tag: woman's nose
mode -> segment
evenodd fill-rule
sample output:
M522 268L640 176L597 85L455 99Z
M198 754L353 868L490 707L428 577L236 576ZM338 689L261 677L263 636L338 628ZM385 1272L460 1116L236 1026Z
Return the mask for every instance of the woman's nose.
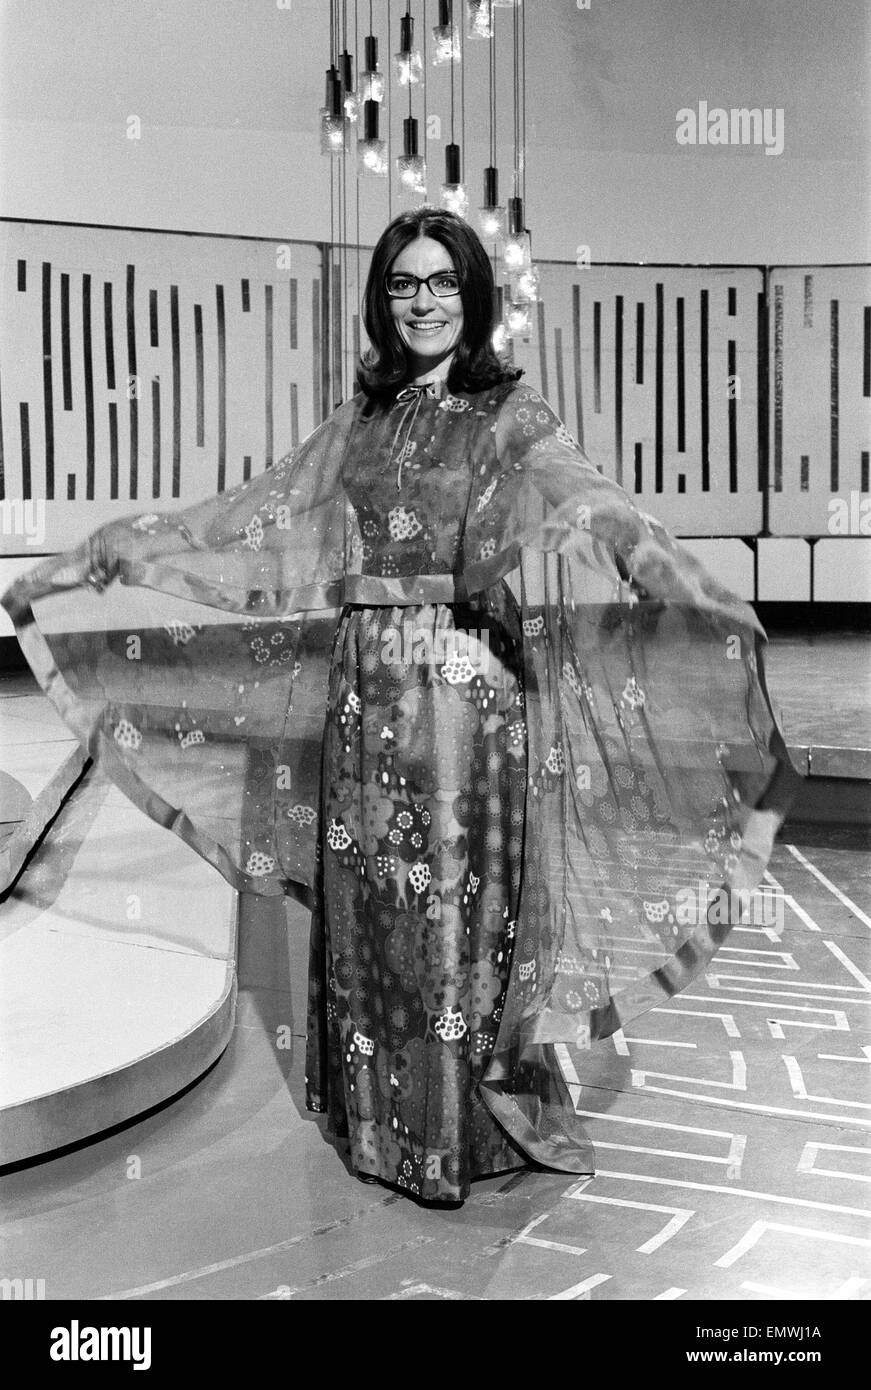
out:
M412 309L419 312L425 312L435 303L437 298L426 284L422 283L418 286L417 292L412 301Z

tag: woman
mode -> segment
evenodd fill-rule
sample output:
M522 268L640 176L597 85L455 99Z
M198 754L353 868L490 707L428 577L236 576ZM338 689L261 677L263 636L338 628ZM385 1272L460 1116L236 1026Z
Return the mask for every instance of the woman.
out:
M307 1103L349 1139L354 1170L436 1203L463 1200L474 1177L533 1161L568 1172L593 1172L593 1156L562 1079L573 1054L684 987L709 961L760 877L797 780L769 705L760 658L764 636L754 616L591 464L542 398L503 368L490 346L492 275L482 244L460 218L428 207L398 216L375 247L363 309L372 346L360 369L361 390L274 469L195 508L107 525L72 554L36 568L4 597L24 649L46 690L109 774L148 813L177 832L242 891L307 894L312 906ZM142 590L188 602L155 617L141 606ZM101 633L86 618L83 584L99 595ZM218 621L216 610L247 617L241 626Z

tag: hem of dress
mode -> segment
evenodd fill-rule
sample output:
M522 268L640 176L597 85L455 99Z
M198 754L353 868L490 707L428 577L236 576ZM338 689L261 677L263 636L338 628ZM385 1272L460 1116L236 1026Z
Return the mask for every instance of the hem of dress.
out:
M538 1133L533 1124L522 1112L515 1099L503 1089L500 1082L479 1082L479 1093L490 1114L529 1160L546 1169L578 1175L595 1176L595 1147L586 1135L580 1133L574 1137L564 1136L561 1142L554 1138L546 1139Z

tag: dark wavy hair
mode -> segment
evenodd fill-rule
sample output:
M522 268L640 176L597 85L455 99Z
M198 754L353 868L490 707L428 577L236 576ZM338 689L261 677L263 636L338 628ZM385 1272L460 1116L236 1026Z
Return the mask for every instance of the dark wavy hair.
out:
M410 379L410 362L408 352L397 331L383 282L397 256L415 239L428 236L445 247L460 278L463 313L463 332L448 371L447 384L450 391L474 392L521 375L501 361L492 345L494 281L491 265L480 239L462 218L448 211L425 205L399 214L385 229L374 250L362 302L362 317L371 345L361 358L357 370L359 387L369 398L387 398Z

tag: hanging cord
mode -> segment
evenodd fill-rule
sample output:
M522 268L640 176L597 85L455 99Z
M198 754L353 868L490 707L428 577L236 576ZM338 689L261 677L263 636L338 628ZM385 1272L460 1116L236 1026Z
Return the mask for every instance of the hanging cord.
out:
M385 95L387 99L387 134L388 172L387 176L388 192L388 222L392 221L393 191L392 136L392 102L390 98L390 85L388 80L385 84ZM392 66L391 9L390 0L386 0L387 18L387 35L388 43L387 64ZM390 69L388 65L388 73Z
M521 5L522 78L521 85L522 118L521 168L522 172L522 197L524 201L524 211L526 207L526 186L525 182L526 172L526 46L525 23L526 7Z
M491 167L495 168L497 164L496 107L496 36L494 32L489 51L489 136L490 154L489 163ZM498 285L498 262L496 246L494 241L492 253L494 285Z
M454 95L455 79L455 57L452 43L451 49L450 84L450 142L454 144L455 138L455 99Z
M489 47L489 113L490 135L490 157L489 162L491 166L496 167L496 38L495 33Z
M428 137L427 124L427 53L426 38L427 34L426 15L426 0L422 0L422 45L423 89L422 93L423 101L423 123L424 163L428 178L429 168L427 144Z
M516 7L513 12L513 77L514 99L514 179L513 195L517 197L522 197L522 191L520 185L519 156L520 138L520 107L521 97L519 89L519 19Z
M458 29L460 40L460 109L461 113L460 117L461 147L465 152L465 49L463 37L465 26L460 18ZM453 128L453 115L452 118L452 142L454 141Z
M358 175L355 179L355 242L356 246L355 269L356 273L355 284L355 301L358 313L361 299L360 290L360 180ZM359 100L360 88L360 72L358 26L358 0L354 0L354 50L357 62L358 123L363 115ZM356 376L357 366L357 346L354 342L352 332L352 345L354 352L354 371ZM370 34L372 5L370 0ZM354 377L350 384L354 386Z
M408 86L408 113L410 119L412 116L412 83L409 79ZM406 18L410 20L411 18L411 9L410 0L408 0L406 7Z
M329 160L330 176L330 232L329 241L323 261L323 280L321 301L322 309L322 320L321 329L324 342L328 341L326 336L330 317L330 307L332 295L333 263L336 234L336 179L337 171L334 166L336 162L331 155ZM336 11L338 0L330 0L330 66L337 66ZM328 390L332 372L331 362L328 352L324 349L324 363L322 367L323 395L321 409L325 419L328 412Z
M343 217L342 240L343 276L342 285L343 296L342 313L342 398L347 400L349 393L349 356L348 347L350 322L349 318L348 229L348 184L349 166L348 154L343 141L343 153L342 157L344 189L343 194ZM347 0L343 0L343 10L344 50L347 51ZM356 62L356 47L352 59L352 64Z
M335 172L334 165L335 161L330 157L330 250L328 259L328 263L331 268L332 262L332 249L335 242Z

